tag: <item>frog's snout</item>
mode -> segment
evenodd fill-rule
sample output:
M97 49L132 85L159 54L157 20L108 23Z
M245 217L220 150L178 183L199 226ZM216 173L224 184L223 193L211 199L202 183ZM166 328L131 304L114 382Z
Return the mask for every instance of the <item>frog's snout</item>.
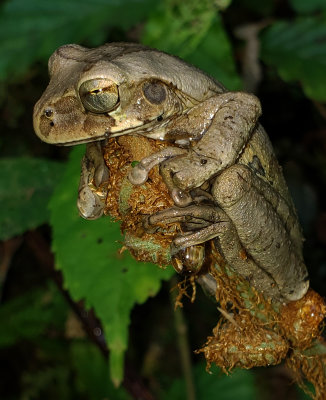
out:
M34 114L33 121L35 133L40 137L40 139L46 142L52 143L51 136L51 132L55 129L56 121L55 123L56 116L53 107L46 106L40 109L36 103L34 110Z
M43 112L43 116L48 120L48 126L53 127L55 125L54 120L54 110L50 107L46 107Z
M115 125L115 120L108 114L96 114L85 111L78 98L69 94L54 101L41 98L34 108L33 124L35 132L42 141L52 144L69 146L84 143L105 139L111 132L111 128Z

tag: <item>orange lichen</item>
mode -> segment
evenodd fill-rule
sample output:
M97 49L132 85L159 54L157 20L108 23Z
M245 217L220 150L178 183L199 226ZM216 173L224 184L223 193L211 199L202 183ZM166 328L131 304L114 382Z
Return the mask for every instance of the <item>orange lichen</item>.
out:
M305 354L294 350L289 356L286 361L287 366L291 369L294 374L294 378L301 388L314 400L326 400L326 374L325 370L326 360L326 354ZM313 391L306 385L306 381L312 383L313 387ZM326 343L321 338L319 342L325 349Z
M285 359L288 366L292 371L299 385L316 400L326 399L326 359L325 348L326 344L320 336L322 322L325 316L326 309L325 302L317 293L310 289L302 299L280 307L276 306L250 286L248 282L238 275L234 274L212 243L212 250L209 255L211 264L211 273L217 282L216 299L220 305L219 309L222 315L213 331L213 335L209 337L204 347L196 352L205 354L208 369L212 363L217 364L223 371L228 373L235 367L247 368L277 364ZM310 392L306 386L305 381L312 383L314 388L314 393Z
M235 367L239 367L249 369L253 367L274 365L278 364L285 358L289 348L287 341L276 333L270 330L264 328L263 324L253 324L251 319L243 318L243 316L232 315L233 322L228 321L224 323L220 323L213 329L213 336L209 337L207 343L200 351L204 353L207 361L207 368L210 368L211 363L218 365L223 371L227 373Z
M225 261L212 243L212 250L210 254L211 262L211 273L217 282L216 299L220 305L219 309L222 316L213 331L213 336L209 337L204 347L197 352L204 352L208 369L213 362L225 371L229 372L233 367L250 368L257 366L277 365L287 355L290 346L287 341L274 326L278 315L272 306L271 302L251 287L247 281L238 275L227 272ZM260 307L255 308L251 305L253 300ZM247 296L251 296L251 303L247 302Z
M291 343L295 347L303 350L307 348L311 345L312 340L320 335L320 325L326 315L326 306L325 302L319 294L310 289L309 289L305 296L301 299L294 302L290 302L281 309L279 322Z
M183 304L182 299L185 297L189 298L191 303L194 303L196 296L196 282L195 284L196 276L194 275L186 277L176 285L177 290L178 288L178 293L175 300L174 308L177 309L178 307L183 308ZM189 296L188 290L190 286L192 292Z
M153 233L148 233L143 227L143 223L144 217L173 206L173 202L165 185L162 180L157 167L154 167L149 173L148 179L143 185L137 186L131 184L128 179L128 174L132 168L132 163L141 159L162 149L166 143L135 136L123 136L118 138L113 138L109 140L103 150L105 161L109 169L110 173L108 188L108 194L106 200L106 207L104 213L113 217L121 222L121 228L122 232L126 232L134 238L140 238L143 242L154 243L166 249L170 246L172 240L176 233L180 231L180 227L178 223L168 224L163 224L155 229ZM153 261L151 255L139 246L131 247L127 246L133 255L140 261ZM165 257L161 260L158 256L157 261L158 264L166 262Z

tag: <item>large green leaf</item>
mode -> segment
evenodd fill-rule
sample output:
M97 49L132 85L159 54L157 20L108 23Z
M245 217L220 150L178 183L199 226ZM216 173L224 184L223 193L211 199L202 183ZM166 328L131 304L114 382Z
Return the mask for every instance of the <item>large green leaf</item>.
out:
M3 158L0 162L0 168L1 172L0 179L0 241L22 233L28 229L32 229L48 221L49 215L47 205L55 185L58 181L63 171L63 164L58 162L43 159L23 158Z
M75 300L85 299L87 307L93 307L101 320L110 353L111 376L114 382L118 384L122 378L123 356L127 346L128 336L128 328L131 310L136 303L140 304L146 301L148 297L156 294L160 287L161 280L169 278L173 272L169 269L163 270L154 265L136 262L127 252L119 255L119 250L122 246L119 224L113 222L107 217L92 221L86 221L79 217L76 206L76 200L81 158L84 150L84 146L80 146L72 150L70 161L50 203L51 215L51 222L53 229L53 248L56 259L56 266L63 271L65 286Z
M31 63L38 59L47 59L52 52L59 46L65 43L86 41L89 45L97 45L104 41L110 28L115 27L126 29L135 24L146 16L152 8L153 2L149 0L90 0L10 0L4 4L0 13L0 46L1 50L0 69L0 80L11 79L16 75L24 72Z
M326 101L326 43L325 39L326 35L326 19L308 18L308 17L289 22L277 22L267 28L262 37L261 52L261 56L264 62L276 68L282 78L286 81L300 81L304 91L307 96L318 101Z

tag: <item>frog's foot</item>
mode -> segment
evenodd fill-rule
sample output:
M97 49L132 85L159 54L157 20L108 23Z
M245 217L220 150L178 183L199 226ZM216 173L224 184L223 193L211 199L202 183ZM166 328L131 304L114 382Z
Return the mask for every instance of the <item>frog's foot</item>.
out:
M135 185L140 185L144 184L147 180L149 171L155 166L172 157L173 157L185 154L187 150L176 147L167 147L161 151L160 151L142 159L136 166L134 166L129 174L128 178L131 183Z
M105 205L105 200L107 193L105 186L103 183L107 181L109 177L109 171L104 161L102 151L101 142L95 142L87 144L85 156L83 158L81 164L81 174L78 195L77 205L80 214L83 218L91 220L96 219L102 216Z
M220 165L218 161L212 158L201 155L190 149L188 152L178 157L175 157L161 162L160 169L160 173L170 192L176 187L185 191L200 187L200 186L206 182L220 169Z
M189 192L185 192L184 190L174 187L171 192L171 196L174 203L177 207L187 207L193 204L198 205L204 204L209 205L207 204L213 205L214 201L213 196L208 192L199 188L194 189Z
M180 207L185 207L193 203L200 203L201 199L209 197L212 201L212 196L202 190L200 195L198 194L199 189L194 189L197 193L189 193L174 185L174 178L175 172L173 168L173 164L165 162L171 159L175 160L175 162L183 164L185 157L189 152L188 150L176 147L168 147L160 151L142 159L138 164L133 167L128 176L130 182L135 185L142 185L147 181L150 170L157 165L162 164L161 171L162 176L170 192L172 198L175 204ZM204 164L208 161L206 160L200 159L199 163ZM191 167L188 171L188 173L192 174Z
M182 274L197 274L201 269L205 261L205 244L199 244L201 245L191 246L180 250L172 254L172 264L177 273Z
M204 228L209 226L213 223L223 220L223 217L227 217L224 212L215 205L203 204L199 205L193 204L186 207L173 207L158 212L146 218L144 221L145 230L162 223L167 224L178 222L184 223L186 231Z
M214 205L202 204L200 205L191 205L183 208L175 207L161 211L151 216L147 217L144 224L146 230L148 231L156 225L163 223L168 223L181 222L185 232L175 238L172 243L170 248L172 259L172 263L177 273L190 274L198 273L201 269L205 261L205 242L217 236L221 228L217 229L217 225L221 224L226 225L222 218L226 215ZM227 227L222 228L227 230Z

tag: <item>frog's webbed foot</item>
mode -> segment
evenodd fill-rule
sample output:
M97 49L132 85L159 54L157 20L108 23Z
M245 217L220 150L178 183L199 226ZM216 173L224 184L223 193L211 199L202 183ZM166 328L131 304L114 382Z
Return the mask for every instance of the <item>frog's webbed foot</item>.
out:
M176 185L175 181L175 177L177 173L174 167L181 165L183 170L186 169L188 173L192 174L191 172L194 162L193 156L201 166L205 164L209 161L199 158L187 149L175 147L167 147L162 150L142 159L138 164L134 166L128 176L130 182L135 185L141 185L147 181L149 172L155 165L160 165L160 173L165 183L176 206L181 207L187 207L193 203L198 204L202 201L201 200L209 197L211 201L213 196L210 196L208 192L198 189L196 184L192 185L192 187L196 187L189 192L182 189L182 185ZM189 165L189 168L185 168L184 163L191 158L192 165ZM192 176L197 177L196 173Z
M147 180L149 171L155 166L172 157L182 155L186 153L187 150L176 147L167 147L162 150L142 159L138 164L134 166L129 174L128 178L131 183L135 185L140 185L144 184Z
M184 232L175 237L171 245L171 254L174 267L178 273L197 273L203 266L205 259L205 242L217 236L223 231L227 230L229 225L229 220L225 213L213 204L194 204L186 207L173 207L159 212L146 218L144 222L145 229L149 231L162 223L171 223L180 222ZM202 193L200 195L207 200Z
M109 171L104 161L101 144L100 142L95 142L87 144L86 151L81 163L81 174L78 195L77 206L82 217L89 220L96 219L102 216L105 204L105 200L107 193L106 186L102 184L107 181L109 177Z
M223 215L225 215L225 213L217 207L209 204L205 205L192 204L186 207L173 207L158 212L152 215L147 217L144 221L145 226L148 230L152 225L152 227L161 223L170 223L179 222L183 223L186 231L197 229L201 229L206 227L217 221Z
M216 205L191 205L187 207L173 207L159 212L151 216L148 216L144 223L145 229L151 229L149 228L162 223L171 223L180 222L184 232L176 237L171 244L171 254L175 255L181 250L204 243L224 233L228 229L231 222L223 210L219 209Z

